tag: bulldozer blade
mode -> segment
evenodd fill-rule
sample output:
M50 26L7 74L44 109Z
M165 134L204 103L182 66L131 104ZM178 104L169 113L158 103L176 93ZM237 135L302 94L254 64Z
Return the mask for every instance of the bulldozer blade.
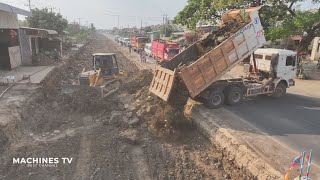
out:
M61 93L66 94L73 94L73 93L78 91L81 90L89 88L99 89L99 88L87 86L85 85L71 85L65 84L67 85L62 85L61 88Z
M103 85L95 87L84 85L68 85L70 84L62 85L61 88L61 92L65 94L72 94L75 92L86 89L90 88L98 90L101 94L101 98L105 98L115 93L120 89L122 85L122 81L119 79L112 79L114 80L110 80L104 83Z
M122 81L119 79L116 79L109 81L102 86L100 86L101 92L101 97L104 98L105 98L113 94L118 91L121 87L122 85Z

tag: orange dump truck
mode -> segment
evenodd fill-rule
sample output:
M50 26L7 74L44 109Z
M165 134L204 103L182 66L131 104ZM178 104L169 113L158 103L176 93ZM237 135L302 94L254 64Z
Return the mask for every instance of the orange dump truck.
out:
M131 45L134 51L137 51L143 48L144 48L145 44L147 44L149 41L149 37L145 35L133 35L132 37L131 35L130 42L131 40Z

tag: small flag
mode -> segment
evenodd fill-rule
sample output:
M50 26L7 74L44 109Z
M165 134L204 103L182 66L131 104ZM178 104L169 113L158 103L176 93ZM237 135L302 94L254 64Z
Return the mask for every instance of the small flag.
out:
M301 160L300 165L299 179L300 180L301 180L302 175L303 171L304 162L305 160L306 152L304 152L303 151Z
M292 163L291 162L291 167L289 168L293 168L297 166L296 165L300 163L302 156L301 155L295 158L294 159Z
M309 178L310 171L311 167L312 155L312 150L310 150L310 152L308 160L307 173L307 178Z

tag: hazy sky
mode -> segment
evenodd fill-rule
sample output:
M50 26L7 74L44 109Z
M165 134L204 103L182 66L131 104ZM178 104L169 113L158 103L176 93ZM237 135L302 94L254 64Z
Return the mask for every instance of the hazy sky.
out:
M119 22L121 27L136 26L140 27L142 18L142 24L143 26L162 23L163 19L163 14L167 14L169 18L175 16L184 6L188 0L31 0L32 7L53 7L55 12L59 12L59 8L62 15L66 17L70 21L79 21L78 18L81 18L81 24L87 24L87 22L93 22L97 28L111 28L117 26L119 17L107 15L107 14L116 15L120 15ZM1 2L16 6L27 10L28 0L0 0Z
M116 15L120 15L119 22L121 27L135 26L140 27L142 18L142 24L143 26L162 23L163 20L162 15L167 13L169 18L173 18L184 6L188 0L31 0L32 7L52 7L54 12L59 12L70 21L79 21L78 18L81 18L81 24L85 25L88 23L93 22L97 28L111 28L117 26L119 17L107 15L107 14ZM28 0L0 0L2 2L19 7L23 9L27 9ZM300 7L304 9L307 9L319 7L319 5L315 6L309 2L312 0L306 0L306 2L302 3Z

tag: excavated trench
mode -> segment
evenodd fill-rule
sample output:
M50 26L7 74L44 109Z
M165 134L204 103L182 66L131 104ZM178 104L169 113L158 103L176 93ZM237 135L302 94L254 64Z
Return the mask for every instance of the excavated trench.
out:
M211 145L208 139L198 133L189 121L183 114L183 108L180 103L168 104L149 94L148 89L152 76L151 71L139 71L132 62L125 57L122 53L117 51L112 42L99 34L97 38L88 43L83 49L56 68L44 82L41 87L17 86L1 100L7 104L3 105L0 116L7 118L7 124L0 126L0 179L154 179L256 179L244 169L236 165L232 159L228 159L221 150ZM100 99L100 94L91 88L84 88L70 95L61 93L61 85L75 83L78 74L84 67L91 67L90 55L95 52L115 52L118 57L120 68L126 72L122 78L124 85L120 91L112 96L105 99ZM24 164L13 164L12 158L27 158L30 157L67 157L73 159L71 164L58 163L56 167L28 167Z

